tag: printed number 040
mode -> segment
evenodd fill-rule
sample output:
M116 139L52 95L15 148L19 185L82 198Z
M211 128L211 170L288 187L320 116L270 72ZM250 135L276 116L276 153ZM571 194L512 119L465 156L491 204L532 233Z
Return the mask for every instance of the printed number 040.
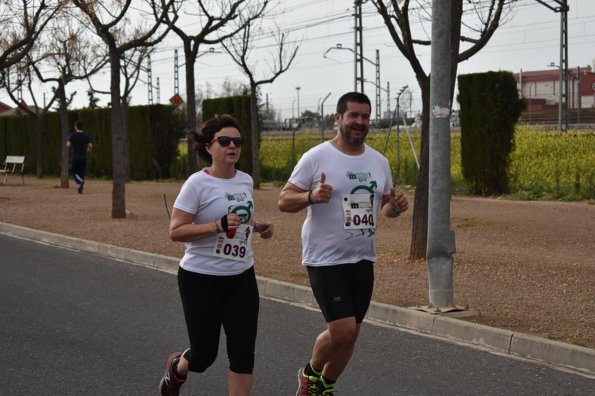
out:
M362 216L356 214L356 215L353 216L353 223L355 226L359 226L360 224L367 225L371 227L375 226L374 225L374 218L372 214L366 214Z

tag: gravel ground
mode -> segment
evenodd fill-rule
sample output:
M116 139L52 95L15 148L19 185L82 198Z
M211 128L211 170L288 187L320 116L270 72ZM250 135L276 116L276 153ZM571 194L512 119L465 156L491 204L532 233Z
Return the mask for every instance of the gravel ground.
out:
M457 248L454 273L455 303L479 311L479 315L463 319L495 327L513 330L588 347L595 349L595 205L584 203L550 202L526 202L454 196L451 202L451 227L455 231ZM134 182L126 185L126 205L128 213L127 219L111 219L111 200L112 186L110 181L90 180L86 183L84 194L78 194L72 182L69 190L60 188L59 180L26 178L24 186L19 185L20 180L13 176L7 185L0 185L0 221L119 246L176 257L183 255L183 244L171 242L168 237L168 214L181 186L180 182ZM425 261L412 261L407 259L411 237L411 209L396 220L380 218L377 236L377 253L375 301L406 307L428 304L427 270ZM300 264L300 230L305 213L289 214L279 212L276 205L281 187L267 185L255 192L256 219L273 221L275 225L275 236L270 240L254 239L257 275L304 285L308 284L306 272Z

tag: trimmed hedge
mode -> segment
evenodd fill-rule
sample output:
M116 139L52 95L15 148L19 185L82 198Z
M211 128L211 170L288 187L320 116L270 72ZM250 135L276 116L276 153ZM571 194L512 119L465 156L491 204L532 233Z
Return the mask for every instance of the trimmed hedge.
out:
M462 75L458 77L459 94L457 98L460 105L461 147L461 161L463 177L470 183L472 192L476 194L493 194L498 195L508 192L509 188L507 172L510 154L514 144L514 126L526 104L519 97L515 80L512 73L500 71Z
M145 180L167 178L171 177L178 151L178 143L183 134L183 121L178 113L174 112L174 107L161 105L129 107L127 116L128 125L130 180ZM90 136L94 146L93 152L89 155L86 176L94 178L112 178L111 122L111 108L102 109L85 109L70 111L68 115L70 126L77 120L83 121L85 132ZM0 155L2 159L7 155L26 155L25 173L35 174L37 159L35 154L36 130L33 116L20 116L0 117ZM43 149L42 164L45 175L60 176L61 128L58 113L49 113L44 116L45 130L41 139Z

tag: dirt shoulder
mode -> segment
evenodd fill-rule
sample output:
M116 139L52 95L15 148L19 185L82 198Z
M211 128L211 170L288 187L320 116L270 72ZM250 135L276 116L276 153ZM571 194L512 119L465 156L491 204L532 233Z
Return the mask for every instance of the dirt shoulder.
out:
M546 202L525 202L478 198L454 197L451 202L451 220L456 239L457 250L454 269L455 303L480 311L480 315L465 319L487 325L595 348L595 206L584 203ZM131 183L126 185L126 206L129 213L127 219L111 219L111 200L112 186L110 181L88 180L84 194L78 194L73 185L68 189L59 188L59 180L26 178L24 186L18 185L19 180L9 178L9 185L0 185L0 221L75 237L175 257L182 257L184 244L171 242L168 237L168 214L181 186L180 182L153 182ZM425 261L411 261L407 259L411 237L411 209L396 220L380 218L377 236L377 253L375 301L406 307L428 304L427 270ZM274 221L276 235L270 240L254 239L257 273L262 276L304 285L308 285L306 272L300 264L301 247L300 232L305 213L287 214L279 212L276 205L280 187L266 186L255 192L256 219Z

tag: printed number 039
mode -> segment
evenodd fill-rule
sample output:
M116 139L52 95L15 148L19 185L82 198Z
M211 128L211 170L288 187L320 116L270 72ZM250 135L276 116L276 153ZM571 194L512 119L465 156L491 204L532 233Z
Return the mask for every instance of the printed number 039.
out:
M246 252L246 247L244 246L233 245L229 244L225 244L223 248L223 253L228 256L238 257L242 258L245 256Z

